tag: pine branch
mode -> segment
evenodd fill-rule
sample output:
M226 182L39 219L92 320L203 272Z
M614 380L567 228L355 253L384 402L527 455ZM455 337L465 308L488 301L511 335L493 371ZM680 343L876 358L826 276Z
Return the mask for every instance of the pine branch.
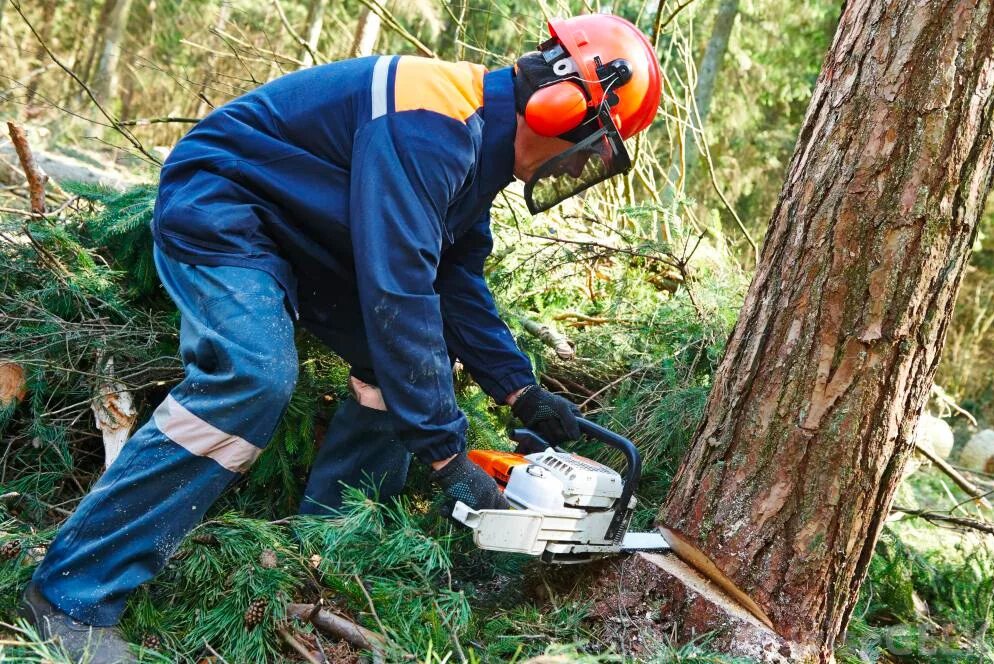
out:
M369 651L380 661L384 661L384 653L386 646L386 638L382 635L367 629L348 619L320 608L313 604L303 604L291 603L286 608L287 616L310 623L322 631L333 637L344 640L354 647Z

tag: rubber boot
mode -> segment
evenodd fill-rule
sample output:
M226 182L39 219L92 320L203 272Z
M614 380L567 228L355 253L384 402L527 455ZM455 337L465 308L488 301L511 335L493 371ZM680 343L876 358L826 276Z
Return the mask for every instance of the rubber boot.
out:
M33 584L29 584L24 592L20 613L36 628L41 639L47 641L56 641L74 661L90 664L128 664L139 661L130 651L128 645L116 627L95 627L76 621L69 616L59 611L41 594Z
M325 438L320 447L309 477L300 509L300 514L335 514L342 504L343 485L360 487L366 495L384 502L401 493L406 482L411 455L397 439L389 413L361 405L351 398L341 404L332 420Z

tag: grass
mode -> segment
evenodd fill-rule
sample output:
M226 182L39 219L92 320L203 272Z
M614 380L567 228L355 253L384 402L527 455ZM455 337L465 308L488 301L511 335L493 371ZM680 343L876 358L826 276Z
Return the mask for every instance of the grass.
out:
M990 662L994 657L994 636L989 628L994 617L994 551L990 537L937 526L919 519L897 518L889 522L878 544L845 645L840 652L841 662ZM896 503L943 512L967 497L949 484L946 478L933 468L927 467L915 473L899 488Z

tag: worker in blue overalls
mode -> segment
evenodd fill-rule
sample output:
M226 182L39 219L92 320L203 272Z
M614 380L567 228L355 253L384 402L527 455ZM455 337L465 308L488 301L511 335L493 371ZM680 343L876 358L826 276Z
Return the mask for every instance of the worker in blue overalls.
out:
M269 441L290 399L297 376L294 324L306 327L350 363L353 396L338 408L309 477L301 512L318 513L340 506L342 484L359 485L368 476L384 500L402 490L411 454L432 467L431 478L447 496L477 509L510 507L493 480L466 457L466 419L455 404L452 360L457 357L486 392L552 443L579 436L575 407L537 385L529 362L501 320L482 274L492 244L488 213L494 196L515 177L524 181L529 210L539 212L631 166L623 141L650 125L659 103L660 74L653 48L634 26L612 15L588 15L550 22L551 38L510 68L487 72L482 66L403 56L368 57L315 67L281 77L215 110L178 143L163 167L153 222L154 260L163 285L182 313L179 344L186 375L132 438L61 529L25 592L24 611L45 638L56 638L76 658L88 648L91 663L134 661L114 628L134 588L152 578L229 483L247 470Z

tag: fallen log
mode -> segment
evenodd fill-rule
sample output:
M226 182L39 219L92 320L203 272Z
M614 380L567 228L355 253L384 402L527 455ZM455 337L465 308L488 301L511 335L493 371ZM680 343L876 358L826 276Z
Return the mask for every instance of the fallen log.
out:
M321 608L314 604L300 604L294 603L286 605L286 616L313 624L316 628L329 635L345 641L356 648L369 651L373 654L374 661L383 662L387 642L384 636L363 627L348 619Z

